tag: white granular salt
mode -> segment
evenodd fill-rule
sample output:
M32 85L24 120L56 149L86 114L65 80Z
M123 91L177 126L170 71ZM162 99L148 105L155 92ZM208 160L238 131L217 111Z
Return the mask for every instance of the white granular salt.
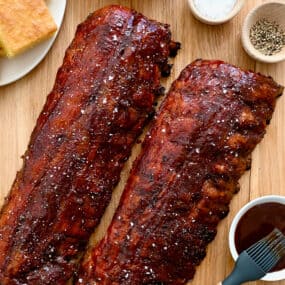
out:
M225 18L233 9L236 2L236 0L194 0L194 4L197 9L201 15L209 19L215 20L219 20Z

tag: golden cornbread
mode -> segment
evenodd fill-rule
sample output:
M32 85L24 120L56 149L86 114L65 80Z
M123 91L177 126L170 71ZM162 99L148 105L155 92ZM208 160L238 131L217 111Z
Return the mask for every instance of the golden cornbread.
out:
M44 0L0 0L0 44L7 56L12 57L20 53L29 48L53 35L57 28L57 27L48 9Z

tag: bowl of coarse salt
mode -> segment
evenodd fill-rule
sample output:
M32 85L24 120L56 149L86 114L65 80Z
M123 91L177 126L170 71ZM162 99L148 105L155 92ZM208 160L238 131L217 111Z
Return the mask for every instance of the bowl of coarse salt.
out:
M221 0L217 1L211 0L188 0L189 6L195 18L202 22L207 24L214 25L221 24L226 22L233 18L241 9L244 3L244 0Z
M273 1L267 2L256 7L252 10L249 13L245 18L242 30L242 43L243 47L249 56L259 61L269 63L274 63L285 60L285 1L280 0L278 1Z

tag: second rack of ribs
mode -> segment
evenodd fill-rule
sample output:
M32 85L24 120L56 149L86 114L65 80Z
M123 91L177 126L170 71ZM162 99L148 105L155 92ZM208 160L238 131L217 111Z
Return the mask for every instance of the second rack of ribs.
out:
M238 180L242 174L249 166L251 152L264 135L266 124L272 116L277 96L282 93L282 88L269 77L243 70L220 61L209 61L197 60L183 70L179 78L174 82L170 91L162 105L155 121L143 144L142 152L135 163L115 215L105 237L98 246L89 252L82 267L76 284L120 285L165 284L173 285L184 284L194 276L195 268L205 256L207 244L214 238L218 222L227 215L231 198L237 190Z

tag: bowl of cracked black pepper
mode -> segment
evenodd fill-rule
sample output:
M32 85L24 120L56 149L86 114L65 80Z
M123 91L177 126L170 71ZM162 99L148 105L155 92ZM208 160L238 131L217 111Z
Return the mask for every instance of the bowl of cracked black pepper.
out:
M244 22L242 33L242 45L249 56L259 61L269 63L276 63L285 60L285 1L273 1L262 4L253 9L247 16Z

